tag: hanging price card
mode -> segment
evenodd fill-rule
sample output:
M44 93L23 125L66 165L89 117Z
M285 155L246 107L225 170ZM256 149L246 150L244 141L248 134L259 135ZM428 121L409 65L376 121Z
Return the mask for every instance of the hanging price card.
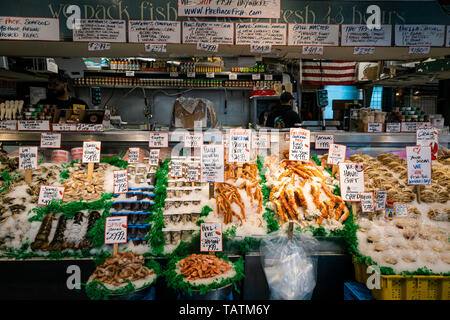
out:
M234 162L241 163L250 162L251 137L251 130L247 129L230 129L229 138L230 139L229 144L229 162Z
M114 181L114 193L117 194L124 193L128 192L128 175L127 177L128 171L126 170L115 170L113 171Z
M337 144L330 144L329 152L328 155L327 160L327 164L332 165L337 165L340 163L345 161L346 155L346 146Z
M139 163L140 149L138 148L129 148L128 157L128 162L131 164L135 164Z
M184 147L187 148L200 148L203 143L203 135L200 131L200 133L191 133L186 133L184 137Z
M438 147L439 143L438 134L438 129L434 127L430 127L426 126L424 127L420 127L417 129L416 136L416 144L420 146L430 146L431 148L432 155L432 160L436 160L437 158Z
M19 147L19 169L23 170L32 169L37 169L38 165L38 148L36 147Z
M201 150L201 182L206 182L210 183L215 182L224 182L224 145L203 145Z
M360 194L362 211L364 213L370 213L374 212L374 197L372 192L363 192Z
M169 143L169 133L167 132L150 132L149 141L149 147L152 148L167 148Z
M361 192L364 192L364 174L363 165L360 163L353 163L341 162L339 164L340 186L341 193L343 201L355 202L359 202Z
M401 124L399 123L386 123L386 132L391 133L396 133L401 132Z
M105 239L104 244L112 244L127 243L127 216L113 216L111 217L107 217L105 223Z
M387 191L378 191L377 193L376 206L376 210L385 210L385 208L387 197Z
M183 160L171 160L170 165L170 176L174 178L181 178L183 175Z
M41 133L40 147L43 148L60 148L61 146L61 134L57 133Z
M408 217L408 213L407 204L405 203L394 203L394 208L396 217Z
M83 151L82 162L85 163L99 163L100 161L101 146L101 142L99 141L93 141L89 142L83 142Z
M431 147L421 146L414 146L410 147L406 147L408 176L408 184L412 185L431 184Z
M222 227L221 223L201 223L200 228L200 252L219 252L223 250L222 245Z
M320 134L315 136L315 149L329 149L330 145L334 143L334 135L324 135Z
M290 128L290 137L289 160L295 160L304 161L308 162L310 157L310 131L308 130L297 128Z
M41 186L40 189L38 201L38 205L48 205L53 199L58 200L63 200L64 195L65 187L55 186Z
M160 150L158 149L151 149L150 152L149 158L149 162L150 166L158 166L159 162L159 158Z

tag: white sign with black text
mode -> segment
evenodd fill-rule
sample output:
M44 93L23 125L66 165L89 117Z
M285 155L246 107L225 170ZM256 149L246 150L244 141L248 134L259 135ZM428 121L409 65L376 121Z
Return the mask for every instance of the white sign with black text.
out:
M341 162L339 164L340 186L341 193L343 201L356 202L360 202L360 195L364 190L364 171L362 163L353 163Z
M337 165L345 161L346 155L346 146L344 145L334 144L330 144L327 160L327 164L332 165Z
M36 147L19 147L19 170L37 169L38 165L38 148Z
M44 132L42 133L41 134L40 147L43 148L60 148L61 146L61 134L58 133Z
M334 135L330 134L319 134L315 136L315 149L329 149L330 145L334 143Z
M230 129L229 134L229 162L234 162L241 163L250 162L251 137L252 135L250 129Z
M423 146L407 146L406 149L407 162L408 180L408 185L424 185L431 184L431 162L432 164L431 155L431 147Z
M149 148L167 148L169 144L169 133L167 132L150 132L149 139Z
M210 183L215 182L224 182L224 145L203 145L201 150L201 182L206 182Z
M40 188L39 196L38 201L38 205L46 205L50 204L52 200L63 200L64 195L65 187L57 186L46 186L42 185Z
M106 218L105 225L105 239L104 244L118 244L127 242L127 216L112 216Z
M87 141L83 142L83 149L82 162L85 163L99 163L100 161L101 147L101 141L92 141L86 142Z
M223 251L222 227L222 223L200 223L200 252L219 252Z
M293 160L304 161L308 162L310 157L310 131L305 129L297 128L290 128L290 137L289 144L290 142L289 153L289 160Z

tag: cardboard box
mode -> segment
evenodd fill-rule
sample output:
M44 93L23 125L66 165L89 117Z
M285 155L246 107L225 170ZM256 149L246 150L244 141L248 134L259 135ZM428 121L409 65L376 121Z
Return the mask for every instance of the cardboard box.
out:
M210 101L206 99L182 98L177 98L174 103L173 110L174 126L178 128L191 129L195 129L196 124L201 123L201 127L205 128L207 127L216 128L218 124L215 112L214 104Z

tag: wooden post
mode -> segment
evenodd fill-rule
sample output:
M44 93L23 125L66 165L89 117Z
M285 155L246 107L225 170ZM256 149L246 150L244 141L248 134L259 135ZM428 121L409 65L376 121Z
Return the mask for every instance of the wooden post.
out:
M30 185L32 182L32 169L26 169L25 172L25 179L26 183Z
M209 183L209 199L210 199L214 198L214 183Z
M293 229L294 223L291 221L290 220L288 227L288 240L292 240L293 236Z
M353 216L354 217L354 221L356 221L357 213L356 207L356 203L354 202L352 202L351 205Z
M421 186L417 185L415 187L415 192L417 197L417 201L420 205L421 202L420 191L420 187Z
M116 243L114 244L113 245L113 256L116 256L118 252L118 244Z
M88 163L88 171L87 176L88 180L91 180L93 176L94 167L94 163L93 162L89 162L91 163Z

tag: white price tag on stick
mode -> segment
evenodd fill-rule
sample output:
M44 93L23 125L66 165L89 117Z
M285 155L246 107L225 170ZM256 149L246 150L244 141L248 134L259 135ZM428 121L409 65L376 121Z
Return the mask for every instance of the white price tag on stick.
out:
M346 146L344 145L334 144L330 144L329 152L328 155L327 160L327 164L332 165L337 165L345 161L346 155Z
M42 133L41 134L40 147L43 148L60 148L61 146L61 134L57 133L48 133L44 132Z
M140 149L138 148L129 148L128 157L128 162L131 164L135 164L139 163Z
M111 217L107 217L105 223L105 235L104 244L118 244L127 242L127 216L113 216Z
M36 147L19 147L19 170L37 169L38 167L38 148Z
M171 160L170 165L170 176L174 178L179 178L183 177L183 160Z
M167 148L169 144L169 133L167 132L150 132L149 139L149 147L152 148Z
M229 146L229 162L234 162L241 163L250 162L251 137L251 129L230 129L229 138L230 139Z
M187 148L200 148L203 143L203 133L192 133L192 134L188 132L188 133L185 134L184 139L184 147Z
M125 170L113 170L114 188L114 194L119 194L128 192L128 172L125 168Z
M222 223L201 223L200 228L200 252L219 252L223 251L223 246Z
M201 150L201 182L213 183L214 182L224 182L224 145L203 145Z
M394 208L396 217L408 217L408 213L407 204L405 203L394 203Z
M63 200L65 189L65 187L55 186L41 186L40 189L38 201L38 205L46 205L50 204L53 199L56 200Z
M293 160L304 161L309 162L310 154L310 131L305 129L295 128L290 128L290 137L289 144L290 142L289 155L289 160Z
M417 128L416 135L416 145L423 146L430 146L432 151L432 160L436 160L437 159L437 155L439 142L438 133L438 129L434 127L424 126L425 127L421 127Z
M315 136L315 149L329 149L330 145L334 143L334 135L327 135L329 134L324 135L320 134Z
M99 141L92 141L86 142L87 141L83 142L83 149L82 162L85 163L99 163L100 161L101 147L101 142Z
M362 211L364 213L372 213L375 211L374 208L374 197L372 192L363 192L360 194Z
M150 166L158 166L159 164L159 159L160 149L151 149L150 152L149 158L149 162Z
M355 202L359 202L361 192L364 192L364 174L363 165L360 163L355 163L341 162L339 164L340 186L341 193L343 201Z
M376 206L376 210L385 210L386 206L385 208L387 197L387 191L378 191L377 193Z
M431 147L421 146L414 146L408 147L407 145L406 150L407 159L408 181L408 185L416 185L431 184Z

